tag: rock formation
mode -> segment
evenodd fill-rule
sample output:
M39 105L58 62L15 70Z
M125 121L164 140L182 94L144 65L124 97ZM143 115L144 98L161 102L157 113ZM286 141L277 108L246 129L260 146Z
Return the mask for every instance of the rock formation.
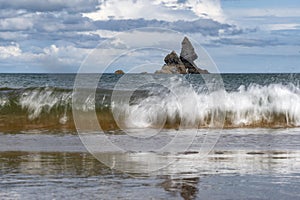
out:
M198 68L194 62L198 57L193 46L187 37L186 36L182 42L182 47L180 56L179 58L175 51L173 51L169 54L166 56L164 60L166 64L163 66L161 70L156 71L157 74L205 74L210 73L206 70L203 70Z
M166 64L162 67L163 68L155 73L166 74L186 74L186 69L184 65L175 51L172 51L171 53L166 56L164 60Z
M116 72L115 70L115 74L125 74L125 72L121 70L117 70Z

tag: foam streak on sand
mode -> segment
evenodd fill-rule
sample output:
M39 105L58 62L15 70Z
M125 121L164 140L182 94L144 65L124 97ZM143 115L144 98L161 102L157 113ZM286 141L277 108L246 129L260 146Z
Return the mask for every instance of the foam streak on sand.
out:
M283 127L300 127L300 88L294 85L272 84L264 86L253 84L247 87L241 85L237 91L226 92L222 94L224 98L220 99L220 91L210 93L206 92L197 92L191 88L181 87L175 86L183 91L175 96L170 92L166 92L158 94L144 93L135 94L134 100L128 106L121 103L110 103L111 91L99 91L96 96L96 111L99 120L104 129L118 129L111 111L116 110L125 114L120 118L116 120L127 127L132 128L161 127L161 123L165 121L164 128L176 128L180 123L182 127L189 128L203 128L214 127L214 120L216 115L221 115L225 117L224 128L256 127L268 127L272 128ZM41 88L13 89L7 88L0 91L0 122L2 127L8 130L19 126L22 131L28 127L35 129L34 126L41 127L43 123L50 129L54 127L58 129L62 127L73 130L74 126L72 119L71 102L72 94L72 90L66 90L55 88ZM84 105L80 109L85 112L95 109L95 105L90 104ZM85 102L93 102L88 95Z

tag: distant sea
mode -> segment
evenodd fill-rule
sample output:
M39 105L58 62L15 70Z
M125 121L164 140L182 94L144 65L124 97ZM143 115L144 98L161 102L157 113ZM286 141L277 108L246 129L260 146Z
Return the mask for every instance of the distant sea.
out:
M74 84L77 74L0 74L0 199L60 199L64 198L107 199L187 199L300 199L300 74L261 74L179 75L126 74L126 80L123 75L102 74L94 95L87 95L82 97L85 103L76 108L72 107ZM124 166L129 167L131 172L136 170L136 174L124 174L117 169L111 168L103 164L90 155L81 142L77 134L73 113L74 109L84 112L95 110L97 118L102 129L114 143L126 147L128 138L126 130L132 130L131 135L145 133L149 130L158 130L162 138L181 132L187 134L196 130L200 135L219 134L217 143L208 155L200 158L199 153L202 140L195 139L193 147L186 152L167 152L158 158L156 152L138 152L139 144L132 144L125 156L119 158ZM147 174L147 162L159 163L175 157L178 162L175 166L168 166L150 175ZM115 152L109 152L104 156L117 158ZM154 140L157 145L164 142L159 137ZM89 84L79 86L84 90L89 90ZM87 82L94 74L85 74ZM129 102L122 102L125 96L129 96ZM214 122L221 117L222 124Z

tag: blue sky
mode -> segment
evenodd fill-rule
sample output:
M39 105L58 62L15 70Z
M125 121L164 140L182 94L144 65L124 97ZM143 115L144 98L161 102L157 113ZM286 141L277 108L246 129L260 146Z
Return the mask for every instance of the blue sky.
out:
M150 27L165 28L178 31L191 37L205 48L222 73L249 73L300 72L300 1L294 0L165 0L53 0L43 1L25 0L0 1L0 72L59 73L76 73L83 62L90 52L102 42L108 40L125 31L137 28ZM125 71L129 69L132 60L123 66ZM159 64L160 58L153 56L154 62ZM143 42L141 37L139 42Z

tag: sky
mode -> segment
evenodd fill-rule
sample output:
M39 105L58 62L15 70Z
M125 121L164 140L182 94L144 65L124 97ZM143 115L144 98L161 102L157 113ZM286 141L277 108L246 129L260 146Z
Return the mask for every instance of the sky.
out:
M138 38L135 31L133 35L132 30L150 27L175 31L183 35L187 35L203 47L211 58L216 64L220 73L300 73L300 0L294 0L145 0L28 0L0 1L0 73L76 73L96 47L101 49L102 54L117 55L117 49L129 47L120 39L123 34L131 34L130 38L134 38L141 48L146 42L159 43L161 48L170 49L171 44L161 42L158 37L145 37L140 34ZM140 53L130 59L124 59L122 69L129 72L135 61L139 59L139 65L145 58L145 54ZM163 64L163 59L156 55L153 49L153 54L147 52L147 63L159 63L152 68L159 69ZM112 45L100 45L109 40L113 41ZM172 34L164 33L163 38L170 38ZM98 59L104 59L105 55L99 54ZM114 60L113 56L108 58Z

